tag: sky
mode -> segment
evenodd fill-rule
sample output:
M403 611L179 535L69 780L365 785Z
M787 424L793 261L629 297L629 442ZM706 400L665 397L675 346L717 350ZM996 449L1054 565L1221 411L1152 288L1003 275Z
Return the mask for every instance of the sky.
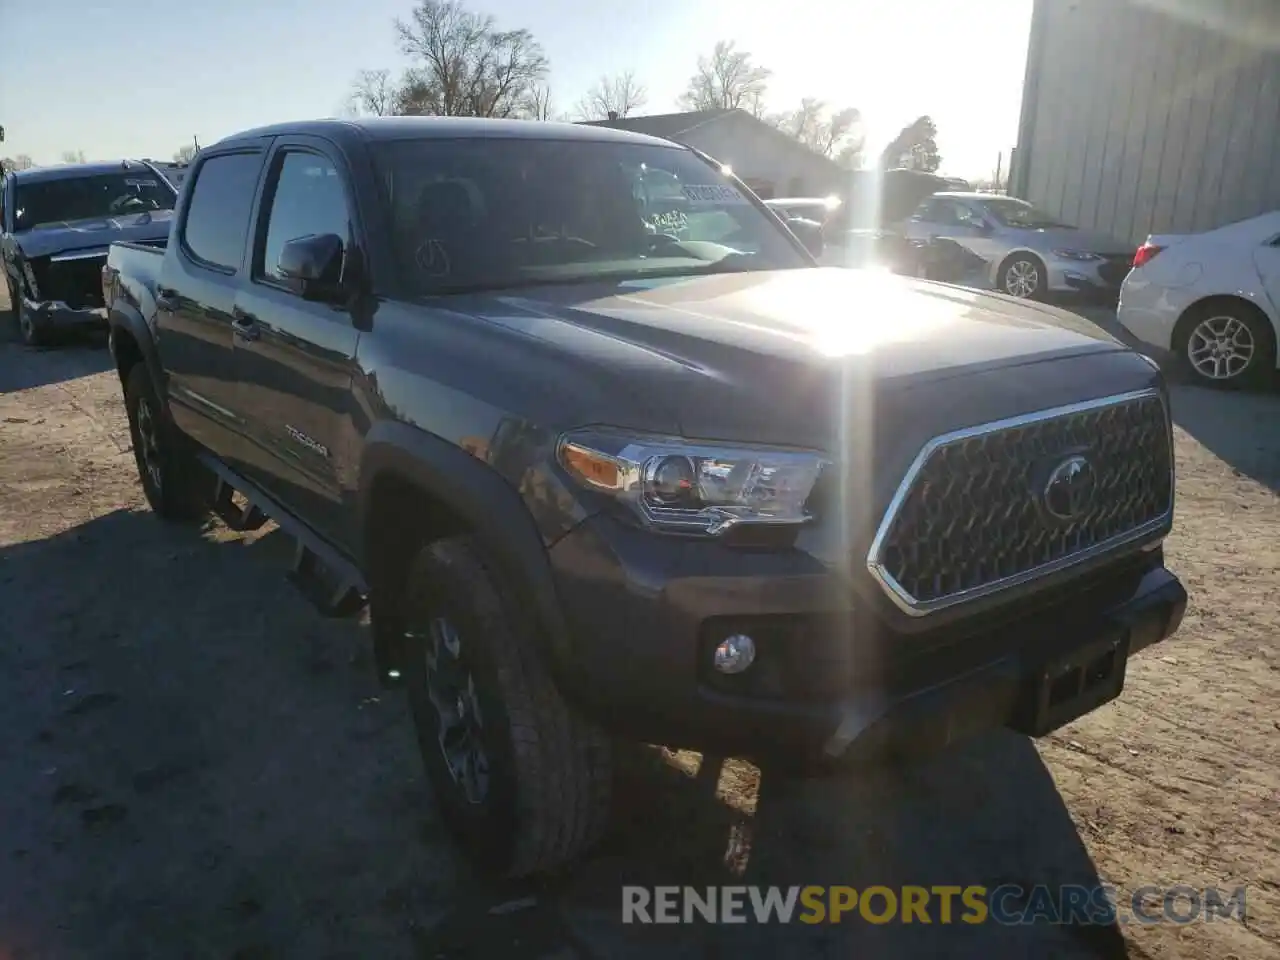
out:
M649 92L643 113L673 112L700 55L709 53L718 40L731 40L773 71L767 99L769 110L785 110L806 96L861 110L870 148L884 144L909 121L926 112L936 121L943 174L975 178L988 176L1015 141L1033 0L606 0L467 0L468 8L493 15L501 28L528 27L550 59L554 106L567 113L599 76L632 70ZM0 155L30 154L37 163L56 163L64 151L83 151L88 160L146 157L166 160L195 136L203 146L245 128L267 123L340 115L357 70L408 66L397 48L393 20L409 15L414 0L224 0L186 5L166 0L0 0L6 36L23 38L0 51L0 123L7 131Z

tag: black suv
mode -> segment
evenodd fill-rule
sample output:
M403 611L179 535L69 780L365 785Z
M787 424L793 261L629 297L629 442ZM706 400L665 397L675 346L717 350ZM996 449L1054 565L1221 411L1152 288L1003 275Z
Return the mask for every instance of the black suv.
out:
M937 747L1002 724L1039 736L1118 695L1129 656L1175 631L1187 598L1161 557L1175 502L1166 386L1155 366L1070 313L875 272L819 268L796 236L718 162L668 141L596 127L513 121L399 118L287 125L249 131L202 150L183 186L168 249L113 244L103 280L139 472L151 508L168 520L215 512L240 529L274 520L298 542L298 573L323 611L340 616L370 603L382 676L407 684L426 765L448 819L472 851L513 876L550 868L584 850L606 825L612 736L751 757L817 773Z

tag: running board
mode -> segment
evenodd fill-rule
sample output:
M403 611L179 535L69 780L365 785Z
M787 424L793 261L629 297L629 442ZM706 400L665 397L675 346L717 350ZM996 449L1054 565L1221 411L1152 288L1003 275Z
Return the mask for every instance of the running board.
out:
M335 618L346 618L358 615L365 605L366 598L353 582L328 566L316 552L299 539L295 543L295 554L289 579L323 616Z
M236 489L222 477L218 476L212 504L213 513L229 528L238 532L249 532L259 530L268 520L267 515L246 496L243 508L232 499Z
M198 455L199 461L218 479L212 510L232 530L249 531L260 529L269 518L296 542L295 557L288 578L324 617L344 618L358 615L366 604L370 590L357 567L327 541L254 484L236 474L215 458L202 451ZM235 504L231 497L237 491L247 501L244 507Z

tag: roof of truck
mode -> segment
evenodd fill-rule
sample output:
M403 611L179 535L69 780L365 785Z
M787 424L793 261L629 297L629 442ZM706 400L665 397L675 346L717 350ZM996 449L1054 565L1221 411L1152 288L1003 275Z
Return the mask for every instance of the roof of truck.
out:
M218 145L265 137L291 135L313 135L335 140L354 138L382 141L405 139L444 138L478 138L575 140L594 142L619 142L671 146L668 141L642 134L602 127L560 122L462 117L368 117L351 119L330 119L281 123L243 131L219 141Z
M77 164L67 164L54 166L29 168L25 170L7 172L19 183L31 183L73 179L122 171L152 172L152 169L140 161L118 160L118 161Z

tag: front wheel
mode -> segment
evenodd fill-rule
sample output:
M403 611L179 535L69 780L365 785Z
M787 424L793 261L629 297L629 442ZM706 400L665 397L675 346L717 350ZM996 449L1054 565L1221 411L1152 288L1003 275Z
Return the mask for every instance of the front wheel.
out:
M1000 289L1006 294L1021 299L1037 299L1042 296L1047 282L1043 265L1032 256L1013 256L1001 266L999 277Z
M38 323L34 315L24 307L19 290L15 288L12 280L6 276L6 284L12 312L17 321L20 337L23 344L30 347L44 346L49 341L48 332L44 326Z
M406 681L422 757L443 817L463 848L484 867L512 877L543 873L573 860L600 839L607 822L611 783L609 743L604 733L564 701L541 659L528 610L521 607L469 537L435 541L422 548L412 563L403 596L403 654Z
M136 464L145 496L153 511L165 521L187 521L196 519L207 511L212 478L183 444L181 437L168 419L145 366L139 362L131 368L125 377L125 401Z

